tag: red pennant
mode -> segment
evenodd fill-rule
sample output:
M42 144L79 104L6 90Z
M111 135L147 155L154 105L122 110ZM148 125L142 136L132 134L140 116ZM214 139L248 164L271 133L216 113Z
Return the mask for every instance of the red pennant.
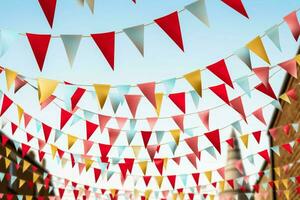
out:
M38 139L38 141L39 149L43 149L46 143L42 140L40 139Z
M198 149L198 137L193 137L185 139L185 141L186 143L195 154L198 154L199 150Z
M192 176L196 184L197 185L198 185L200 176L200 173L193 173Z
M255 131L257 132L253 132L252 134L257 142L258 143L260 143L261 133L261 131Z
M8 108L12 105L13 101L4 94L3 97L2 105L0 115L1 116L5 113Z
M110 144L113 145L118 137L120 133L120 131L121 130L117 129L108 128L108 132L110 141Z
M156 167L160 174L161 176L163 172L163 168L164 160L160 158L156 159L154 159L154 163Z
M157 145L151 145L147 146L147 151L151 160L153 161L153 160L155 156L155 154L157 150Z
M281 147L289 153L292 154L293 152L291 145L288 143L284 144L282 144Z
M88 121L86 121L86 128L87 140L92 136L96 129L97 129L98 125Z
M209 110L204 110L206 111L202 111L198 113L198 115L203 124L206 128L208 131L209 129L209 114L210 114Z
M147 187L150 181L152 176L143 176L144 181L146 186Z
M297 78L297 63L295 59L291 59L291 60L286 61L279 64L278 65L286 71L292 76L295 78Z
M137 85L144 95L155 108L156 108L155 90L155 82L151 82L147 83L139 84Z
M290 126L291 125L287 124L283 126L283 130L286 135L289 135L290 130Z
M24 86L25 86L27 82L18 76L17 76L15 80L14 94L15 93L16 93Z
M193 153L192 154L188 154L187 157L187 158L193 166L197 169L196 155Z
M95 42L98 47L101 51L112 69L114 70L114 64L115 46L115 32L106 32L108 33L91 34L91 36Z
M121 117L115 117L116 120L118 124L120 130L121 129L123 128L125 124L128 119L129 118Z
M171 175L166 177L168 178L168 179L173 189L175 188L176 176L177 175Z
M41 163L44 157L45 153L44 151L40 151L39 149L38 153L39 157L39 160Z
M226 64L224 59L221 60L211 65L207 66L207 69L213 73L215 75L222 80L231 87L234 88L233 84L228 71Z
M43 123L42 124L43 131L44 133L45 141L47 142L51 132L52 128L49 126Z
M266 124L263 114L262 108L260 108L258 109L252 113L255 117L265 125L266 125Z
M87 154L91 148L93 146L94 142L87 140L83 140L84 150L84 154Z
M269 83L266 85L265 86L262 82L261 84L257 85L255 88L261 92L269 96L274 99L277 99L275 94L270 84Z
M242 2L242 0L222 0L222 2L223 2L238 12L244 16L248 18L249 18L247 13Z
M99 144L99 148L101 153L101 157L107 157L108 154L112 146L113 145L103 144Z
M140 101L141 97L141 95L125 95L125 98L128 106L134 118L135 118L136 113L138 105Z
M60 158L61 160L65 152L62 150L58 148L57 151Z
M22 144L22 157L24 158L26 154L27 154L30 149L30 146L27 145L22 143L21 146Z
M230 138L226 140L226 143L232 147L230 148L234 148L234 138Z
M290 98L291 98L296 101L297 101L298 97L297 96L297 92L295 88L291 89L290 90L286 92L286 95Z
M126 163L119 163L119 167L122 175L124 179L125 177L126 179L127 168Z
M277 132L278 134L277 128L273 128L269 130L270 135L272 136L275 141L277 138Z
M218 129L210 132L205 133L205 135L217 150L221 155L221 147L220 140L219 131Z
M39 3L44 13L51 28L52 28L55 12L56 6L56 0L39 0Z
M180 165L181 157L176 157L172 158L173 161L178 165Z
M300 25L297 17L297 13L298 12L294 11L292 12L288 15L284 17L285 22L287 23L292 33L295 40L297 41L299 37L300 33Z
M17 126L17 125L12 122L11 123L11 131L13 136L18 127Z
M268 150L264 150L260 152L257 153L261 156L261 157L265 159L268 163L270 163L270 159L269 155Z
M71 163L73 168L75 165L75 161L74 157L72 153L70 153Z
M6 199L9 200L13 200L15 195L13 194L6 194ZM9 180L8 179L8 181L9 181Z
M24 112L23 117L24 115L24 127L26 128L31 120L33 118L31 116Z
M257 193L259 193L259 187L260 189L259 184L255 184L254 186L253 184L253 190Z
M183 52L184 50L184 48L182 38L180 25L179 20L178 13L177 11L170 14L155 20L154 21L159 25L161 29L165 31L165 32L178 46Z
M228 96L225 84L223 84L219 85L210 87L208 88L213 92L226 103L229 105L230 105L229 99Z
M151 131L141 131L142 138L144 143L144 146L147 147L148 143L152 133Z
M265 86L267 86L269 82L269 72L270 68L268 67L261 67L257 68L253 68L252 70L261 81Z
M41 105L41 109L43 109L49 105L56 97L53 95L52 95L40 104Z
M225 168L223 167L216 170L218 171L218 172L223 179L225 179Z
M30 44L35 57L39 67L40 71L42 71L45 59L50 41L51 37L51 35L42 35L26 33L27 37Z
M77 88L73 95L72 94L71 101L71 109L74 110L77 104L83 95L86 90L82 88Z
M103 115L99 114L98 117L100 128L101 132L103 132L103 131L106 126L106 125L111 118L110 116Z
M2 146L5 146L7 143L9 139L6 135L2 134L1 133L2 142Z
M231 107L238 112L246 123L247 123L246 115L245 114L243 105L242 101L241 96L240 96L236 98L231 100L230 103Z
M68 112L67 110L61 109L60 122L60 128L61 130L64 126L69 120L72 116L72 113Z
M169 97L178 108L184 113L185 113L185 94L186 93L183 92L179 93L169 94Z
M190 200L194 200L194 195L196 194L192 193L188 193L189 198Z
M151 130L153 130L154 127L158 119L157 117L150 117L152 118L147 118L148 123Z
M181 130L183 133L184 131L184 115L179 115L175 116L172 116L172 118L177 125Z
M234 188L234 180L232 179L228 180L227 181L227 182L233 190Z
M63 188L58 188L59 192L59 195L62 200L63 194L64 196L65 189Z
M131 173L132 171L133 166L134 162L134 159L130 158L124 158L124 161L127 166L128 171Z
M73 194L75 199L77 199L79 194L79 190L73 189Z

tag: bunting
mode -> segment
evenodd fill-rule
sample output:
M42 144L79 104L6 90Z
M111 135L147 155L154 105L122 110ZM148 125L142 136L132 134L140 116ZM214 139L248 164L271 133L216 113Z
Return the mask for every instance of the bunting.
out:
M44 13L51 28L52 28L55 12L56 6L56 0L39 0L39 3Z

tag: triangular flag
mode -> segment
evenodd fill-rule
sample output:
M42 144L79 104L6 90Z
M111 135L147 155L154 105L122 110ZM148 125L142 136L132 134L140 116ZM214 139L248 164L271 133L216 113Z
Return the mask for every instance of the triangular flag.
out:
M40 71L42 71L44 63L48 48L51 37L51 35L42 35L26 33L27 37L30 44L35 57L39 67Z
M253 136L257 142L258 143L260 143L261 133L261 131L256 131L252 133Z
M242 0L222 0L223 3L224 1L224 3L232 8L244 16L248 18L249 18L247 13L242 2Z
M39 3L44 13L51 28L52 28L55 12L56 6L56 0L39 0Z
M15 80L14 94L15 93L17 93L21 88L27 84L27 82L21 78L17 76Z
M209 89L213 92L226 103L229 105L230 105L230 104L227 92L226 85L224 84L220 84L220 85L209 87Z
M158 147L157 145L148 145L147 147L147 151L151 160L152 162L154 158Z
M77 137L73 136L69 134L67 135L68 141L68 149L70 149L74 144L77 140Z
M17 104L18 118L19 123L20 123L24 112L23 108L18 105Z
M155 90L155 82L148 82L150 83L145 83L139 84L137 85L140 90L141 90L144 95L155 108L158 108L156 107Z
M86 136L87 140L92 136L96 129L97 129L98 125L93 123L89 121L86 121L86 130L87 138Z
M122 96L118 93L114 93L110 92L109 97L110 97L110 101L112 106L112 108L114 112L115 113L116 113L118 109L120 104L121 104L123 100L123 96Z
M100 142L99 147L101 153L101 157L107 157L108 154L112 146L113 145L105 144L101 144Z
M197 155L199 151L198 148L198 137L193 137L185 139L186 144L187 144L194 153L196 155Z
M167 95L169 96L169 97L176 106L184 113L185 113L185 93L183 92L179 93L175 93Z
M267 54L265 48L261 39L261 37L257 36L257 37L253 39L253 40L248 43L247 43L246 47L249 49L262 59L269 64L270 64L270 62Z
M99 104L101 109L103 108L107 98L107 96L110 90L111 86L107 84L95 84L93 85L98 99Z
M42 126L44 134L45 141L47 142L51 132L52 128L49 126L43 123L42 122Z
M156 106L156 110L157 116L160 116L161 107L163 98L163 93L156 93L155 96Z
M61 108L60 123L60 128L61 130L64 126L69 120L72 116L72 113L68 112L68 111Z
M84 160L86 167L86 171L88 171L93 163L95 161L93 160L88 158L84 158Z
M163 131L155 131L157 140L157 143L160 144L164 135L165 132Z
M250 52L248 48L244 47L243 47L239 49L235 52L235 55L239 57L239 59L245 63L251 71L252 67L250 55Z
M205 135L214 146L218 151L221 155L221 145L220 141L219 130L215 130L210 132L205 133Z
M52 95L56 88L58 84L58 81L54 80L51 80L42 78L38 78L38 91L39 101L41 105L44 102Z
M280 96L278 97L283 100L289 104L291 104L291 102L289 98L285 92L284 94L283 94Z
M270 84L269 83L266 85L265 85L262 83L260 84L256 86L255 85L255 89L256 89L265 94L269 96L274 99L277 99L275 94Z
M263 111L262 108L260 108L258 109L252 113L253 115L254 116L265 125L266 125L266 122L263 115Z
M257 68L254 68L252 69L253 71L256 75L261 81L265 86L268 85L269 81L269 72L270 68L268 67L261 67Z
M150 129L150 130L154 130L153 129L158 119L157 117L150 117L152 118L147 118L147 121L149 125Z
M110 144L113 145L117 139L120 133L120 130L116 129L108 128L108 132L109 136Z
M175 116L172 116L172 118L176 124L180 129L183 133L184 131L184 115L179 115Z
M4 94L3 96L3 100L2 102L0 116L2 116L11 105L12 105L13 101Z
M91 34L91 36L95 42L98 47L101 51L112 69L114 70L114 64L115 46L115 32L109 32L105 33Z
M5 73L7 86L7 90L9 90L11 86L15 81L17 76L17 73L15 71L5 68Z
M170 79L162 81L163 84L165 89L165 93L167 94L171 93L174 87L176 82L176 78L171 78L173 79Z
M126 132L127 140L128 140L128 144L131 144L132 141L135 135L136 135L136 131L134 130L130 130Z
M144 25L138 25L133 27L127 28L123 30L125 33L133 43L135 46L139 51L142 55L143 57L144 55Z
M198 112L198 115L201 121L208 131L209 129L209 121L210 111L208 110L203 110L205 111Z
M204 172L204 173L208 181L211 183L212 177L212 171L208 171Z
M170 130L170 132L177 146L178 146L180 137L180 133L181 133L179 129L174 129L176 130Z
M5 30L3 28L0 32L0 44L1 42L0 49L0 57L2 57L7 51L11 45L15 42L17 37L18 37L18 33L8 30Z
M239 113L245 122L247 122L246 116L244 110L243 104L242 101L241 96L240 96L236 98L231 100L230 103L231 107Z
M75 57L76 57L77 52L82 36L80 35L61 35L61 38L63 42L68 58L68 60L71 66L73 65Z
M184 77L191 85L194 89L199 95L200 96L202 97L202 88L201 71L199 70L195 70L197 71L191 72L189 73L184 75Z
M276 25L272 27L266 31L266 33L269 38L280 51L281 51L281 46L280 42L279 29L278 25Z
M192 3L186 6L185 8L201 21L207 26L209 26L209 22L206 9L205 0L199 0L197 1Z
M141 131L141 133L143 141L145 147L147 147L148 143L152 133L151 131Z
M184 50L184 48L182 38L180 25L179 20L178 13L176 10L175 12L155 20L154 20L160 27L178 46L183 52Z
M94 143L93 141L85 140L83 140L84 154L88 154L89 150L90 150Z
M119 128L121 131L127 121L129 119L125 117L115 117L116 120Z
M208 66L207 65L207 69L213 73L215 75L222 80L228 85L233 88L234 88L233 84L228 71L226 64L224 59L221 60L215 63Z
M191 96L193 101L196 108L198 108L199 104L199 102L200 98L197 92L195 91L191 91L189 92Z
M73 94L71 98L71 109L74 110L76 108L77 104L83 95L86 90L82 88L77 88L75 92Z
M268 150L264 150L257 153L263 158L269 163L270 163L270 159L269 155Z
M240 136L240 138L246 148L248 148L248 142L249 134L245 134L245 135Z
M99 114L98 115L99 124L101 132L103 132L103 131L106 126L106 125L111 118L112 117L108 116Z
M251 91L249 83L248 76L244 76L246 77L242 77L238 79L236 79L236 82L239 86L248 96L249 97L251 97Z
M128 106L130 110L133 117L135 118L136 113L137 109L138 106L142 96L140 95L125 95L125 98Z
M173 189L175 189L176 177L176 175L171 175L166 177L168 178L168 179Z
M278 65L286 71L292 76L297 79L297 63L295 59L291 59L291 60L286 61L279 64Z
M30 149L30 146L27 145L22 143L22 149L21 147L22 153L22 157L24 158L26 154L27 154Z
M139 166L141 169L144 175L146 175L148 161L141 161L143 162L138 162Z
M286 16L285 15L284 20L288 25L292 33L295 40L297 41L299 37L300 33L300 25L297 17L297 13L298 12L294 11L292 12Z

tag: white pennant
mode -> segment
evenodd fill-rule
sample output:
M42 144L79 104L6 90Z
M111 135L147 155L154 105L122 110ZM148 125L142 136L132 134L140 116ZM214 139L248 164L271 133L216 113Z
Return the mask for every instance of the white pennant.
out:
M268 30L267 29L266 33L269 38L280 51L281 51L281 48L280 39L278 25L276 25L274 26Z
M137 26L136 26L124 29L125 34L126 34L136 47L143 56L144 56L144 25L139 25Z
M206 25L209 26L209 22L206 9L205 0L199 0L186 6L186 9L190 12L201 21Z
M61 35L61 38L63 42L68 58L70 65L72 66L77 53L78 48L82 37L81 35Z

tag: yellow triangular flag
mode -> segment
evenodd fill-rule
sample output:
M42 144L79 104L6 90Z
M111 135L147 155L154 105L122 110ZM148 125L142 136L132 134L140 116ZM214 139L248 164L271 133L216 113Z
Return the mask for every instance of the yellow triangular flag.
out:
M287 200L291 199L290 198L290 191L289 190L285 190L284 193Z
M17 73L14 71L9 69L5 69L5 73L7 85L7 90L9 90L11 86L14 82L17 76Z
M6 157L10 157L9 156L11 152L11 149L10 149L7 147L5 147L6 155Z
M246 45L246 47L256 54L258 56L263 59L263 60L269 64L270 64L270 62L267 54L262 41L260 36L258 36L255 38Z
M160 189L163 181L163 176L155 176L155 179L157 184Z
M207 178L210 183L211 181L212 175L212 171L207 171L206 170L205 175Z
M279 97L279 98L290 104L291 104L291 102L287 94L285 93L283 94Z
M281 175L280 167L276 167L275 169L274 167L274 170L277 176L280 177Z
M145 189L145 199L148 200L152 192L152 190L151 189L147 189L146 191Z
M55 90L58 84L58 81L54 80L44 79L45 78L40 78L36 81L38 81L38 92L39 100L40 104L47 100L53 93Z
M283 178L282 183L287 190L289 181L288 179L284 179Z
M148 162L147 161L143 161L138 163L144 175L146 174L147 166Z
M221 180L223 181L219 181L219 188L222 193L224 190L225 185L225 181Z
M279 189L279 183L280 185L279 180L275 180L274 183L276 188Z
M11 162L9 159L5 158L4 157L5 161L5 168L7 169L9 166Z
M139 190L135 188L134 189L134 197L136 200L139 196Z
M19 180L19 188L20 188L24 185L25 181L26 180L20 179Z
M38 179L39 178L39 174L33 172L33 183L35 183Z
M172 199L175 200L176 200L178 195L179 194L175 193L172 195Z
M78 138L74 136L68 134L67 136L68 138L68 149L70 149L74 144L77 140Z
M88 171L89 170L94 161L93 160L89 158L85 158L84 161L85 159L86 171Z
M181 133L179 129L175 129L177 130L171 130L170 132L174 140L175 141L177 146L178 146L180 137L180 133Z
M23 108L18 105L17 104L18 116L19 124L21 120L24 112Z
M33 197L29 195L27 195L25 196L26 200L32 200Z
M160 116L161 107L163 98L163 93L156 93L155 96L156 106L156 110L157 116Z
M30 163L25 160L23 160L23 167L22 172L24 172L29 168L30 164Z
M37 192L38 194L43 186L42 184L38 183L36 184Z
M201 72L200 70L196 70L196 71L191 72L185 75L184 76L184 77L191 85L198 94L198 95L202 97L202 87Z
M165 170L166 169L168 164L168 160L170 160L168 158L164 158L163 162L163 166Z
M296 58L294 58L298 65L300 65L300 54L296 56L294 57Z
M137 158L138 158L141 148L140 146L132 146L132 149L134 153L136 159Z
M99 104L102 110L102 108L103 108L107 98L109 91L111 87L110 85L106 84L95 84L93 85L98 99Z
M110 190L112 197L115 197L116 191L116 189L110 189Z
M179 193L179 198L180 200L184 200L184 193L182 192Z
M215 196L211 194L209 195L210 199L210 200L214 200L214 198Z
M57 149L57 147L51 144L50 143L51 148L52 158L54 159L56 155Z
M245 135L240 136L240 138L247 149L248 147L248 142L249 134L245 134Z

